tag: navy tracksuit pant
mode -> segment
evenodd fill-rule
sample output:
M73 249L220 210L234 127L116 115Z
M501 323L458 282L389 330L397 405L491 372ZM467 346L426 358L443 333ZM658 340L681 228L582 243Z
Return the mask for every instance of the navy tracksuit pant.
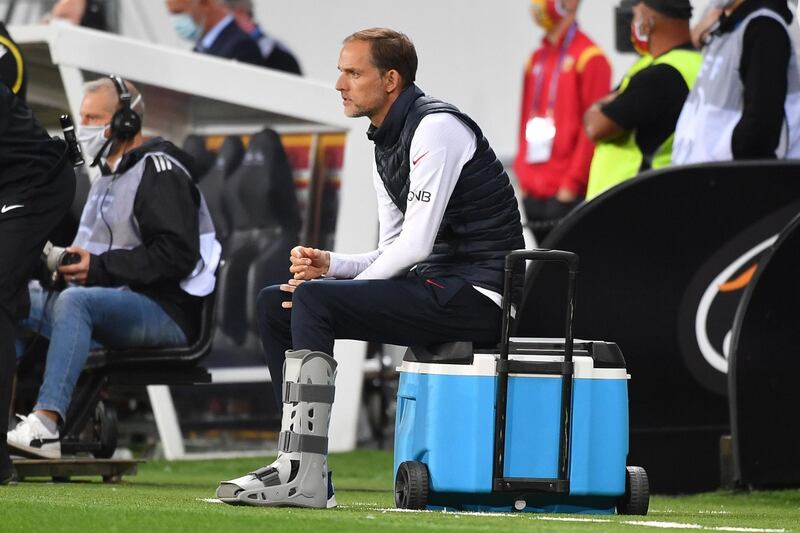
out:
M333 355L334 339L350 339L400 345L425 345L453 341L470 341L482 344L492 344L499 341L501 309L491 300L462 279L451 277L424 279L412 274L407 277L385 280L315 280L304 283L292 294L280 291L278 285L264 288L258 296L259 332L273 384L277 406L282 404L282 375L286 349L307 349ZM292 309L281 308L281 301L293 301Z

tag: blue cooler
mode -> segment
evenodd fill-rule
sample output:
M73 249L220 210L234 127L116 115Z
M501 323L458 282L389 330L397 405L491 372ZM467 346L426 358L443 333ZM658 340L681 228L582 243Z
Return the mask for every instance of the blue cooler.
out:
M627 376L624 359L616 344L597 341L572 341L571 327L577 257L567 252L537 250L512 252L507 261L505 294L509 294L510 275L515 259L560 260L571 266L566 339L508 338L510 306L505 298L500 350L471 352L471 345L462 343L458 358L441 355L453 346L444 345L436 349L410 348L401 366L397 403L394 468L397 507L481 511L504 511L602 513L646 514L649 498L646 473L639 467L625 467L628 450L628 419Z

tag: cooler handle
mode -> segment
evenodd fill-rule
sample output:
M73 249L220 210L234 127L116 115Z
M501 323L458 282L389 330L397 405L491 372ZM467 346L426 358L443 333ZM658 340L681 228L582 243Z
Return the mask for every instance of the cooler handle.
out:
M575 301L575 285L578 268L578 256L570 251L536 249L534 250L514 250L506 256L504 275L504 286L502 308L501 345L496 396L493 489L503 491L510 491L535 488L549 492L569 493L569 463L571 420L573 333L572 329ZM504 471L508 384L509 374L507 366L503 364L508 362L512 282L514 266L523 260L546 261L555 261L565 263L568 270L567 303L565 322L565 357L562 366L561 409L559 443L558 477L551 479L524 479L504 478Z
M565 324L565 363L571 363L573 355L573 325L575 301L575 289L579 260L577 254L568 251L558 250L536 249L532 250L513 250L506 256L504 274L504 286L502 300L502 316L501 331L500 360L504 361L508 359L509 351L509 341L511 317L511 306L512 282L514 267L519 263L526 260L554 262L561 262L565 264L568 270L567 301Z

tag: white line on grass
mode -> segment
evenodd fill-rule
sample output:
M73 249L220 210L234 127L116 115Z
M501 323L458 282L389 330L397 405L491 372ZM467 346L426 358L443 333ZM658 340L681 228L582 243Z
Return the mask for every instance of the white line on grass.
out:
M386 508L375 510L383 513L391 512L404 513L433 513L450 515L455 516L468 516L491 517L502 517L507 518L521 516L521 513L507 513L485 512L452 511L440 510L416 510L408 509Z
M580 522L603 523L608 523L612 520L604 519L589 518L569 517L561 517L539 516L531 516L532 519L548 521Z
M684 529L703 529L703 526L698 524L692 524L673 522L649 521L623 521L622 524L659 528Z
M508 518L525 516L529 519L547 521L577 522L592 523L610 523L614 521L607 519L571 517L540 516L527 513L512 513L478 512L435 510L420 510L389 508L378 508L373 511L383 513L433 513L451 516L472 516L492 518ZM621 524L668 529L693 529L711 531L726 531L740 533L785 533L786 529L751 528L730 526L709 527L697 524L673 522L651 521L622 521ZM369 504L356 504L350 505L339 505L339 509L354 509L373 510ZM223 503L218 498L197 498L197 500L209 503ZM701 513L714 514L730 514L726 511L701 511ZM373 515L368 515L367 519L374 519ZM668 510L663 512L669 513L674 511Z
M786 529L752 528L729 526L703 526L699 524L682 523L674 522L646 521L623 521L622 524L657 528L680 529L696 529L710 531L725 531L751 533L784 533Z
M758 533L784 533L786 530L782 528L778 529L765 529L750 527L721 526L717 527L708 527L705 528L713 531L740 531Z

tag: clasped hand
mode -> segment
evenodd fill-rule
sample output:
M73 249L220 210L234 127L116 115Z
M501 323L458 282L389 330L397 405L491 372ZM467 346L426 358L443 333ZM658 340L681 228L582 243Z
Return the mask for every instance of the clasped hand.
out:
M330 254L326 251L308 247L297 246L291 249L290 258L291 265L289 270L294 276L285 283L280 285L280 290L289 293L293 293L299 285L307 281L319 278L328 272L330 265ZM292 301L287 301L282 303L282 307L288 309L292 307Z

